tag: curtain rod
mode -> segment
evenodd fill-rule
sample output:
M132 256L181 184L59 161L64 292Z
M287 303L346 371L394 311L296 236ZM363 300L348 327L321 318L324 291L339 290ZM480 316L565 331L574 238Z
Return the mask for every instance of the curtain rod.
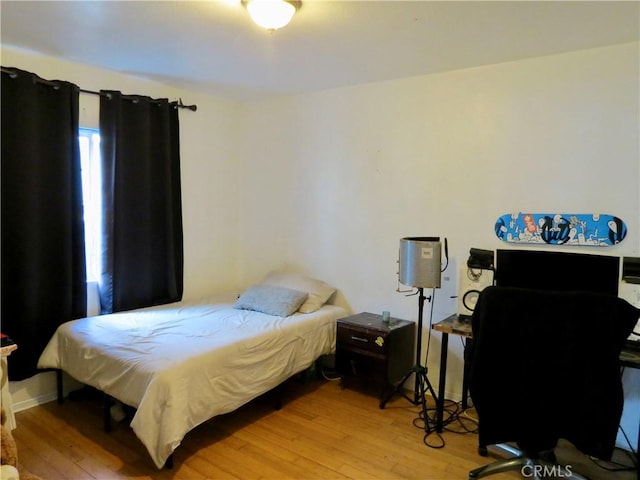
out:
M197 109L197 105L187 105L183 104L181 97L178 101L174 101L169 103L178 108L183 108L188 109L195 112ZM101 96L109 96L109 94L96 91L83 89L78 87L79 93ZM56 87L57 85L56 81L51 81L43 79L38 76L34 74L34 79L38 82L49 86ZM6 73L10 75L14 78L18 75L18 72L2 67L0 67L0 71L3 73ZM128 95L123 95L124 98L129 99L134 99L135 97Z

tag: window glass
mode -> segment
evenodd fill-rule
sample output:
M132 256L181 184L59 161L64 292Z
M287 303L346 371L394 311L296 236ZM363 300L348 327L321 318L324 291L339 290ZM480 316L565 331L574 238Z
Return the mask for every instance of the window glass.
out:
M101 196L100 141L99 131L94 129L79 128L79 137L84 213L85 239L87 282L98 281L100 270Z

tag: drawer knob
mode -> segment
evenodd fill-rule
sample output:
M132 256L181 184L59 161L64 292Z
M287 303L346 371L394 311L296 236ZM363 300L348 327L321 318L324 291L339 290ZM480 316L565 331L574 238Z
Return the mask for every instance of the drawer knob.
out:
M357 341L361 342L368 343L368 339L366 338L359 337L355 336L351 336L351 339Z

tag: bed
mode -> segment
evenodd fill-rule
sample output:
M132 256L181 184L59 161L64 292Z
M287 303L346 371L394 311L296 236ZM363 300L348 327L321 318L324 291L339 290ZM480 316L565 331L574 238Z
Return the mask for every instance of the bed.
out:
M292 278L307 279L278 274L266 277L272 281L251 287L238 298L217 296L193 302L180 302L161 306L80 319L61 324L40 357L38 367L60 369L82 383L89 385L136 409L130 425L158 468L162 468L189 431L208 419L234 410L307 368L320 356L335 351L336 320L347 315L343 308L325 303L335 290L330 287L319 297L308 284L288 281ZM286 295L296 291L304 299L292 312L280 310L283 290ZM282 285L294 285L298 290Z

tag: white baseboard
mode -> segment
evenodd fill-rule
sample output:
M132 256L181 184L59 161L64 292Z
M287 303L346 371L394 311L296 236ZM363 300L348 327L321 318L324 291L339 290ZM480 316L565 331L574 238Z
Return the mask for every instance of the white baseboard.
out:
M57 393L56 372L52 371L48 371L21 381L13 381L9 382L9 390L11 395L12 407L14 413L26 410L30 408L57 400ZM82 387L82 384L66 374L63 373L63 395L66 396L68 392Z
M20 412L36 406L42 405L57 400L57 392L49 392L44 394L17 402L13 402L13 409L14 413Z

